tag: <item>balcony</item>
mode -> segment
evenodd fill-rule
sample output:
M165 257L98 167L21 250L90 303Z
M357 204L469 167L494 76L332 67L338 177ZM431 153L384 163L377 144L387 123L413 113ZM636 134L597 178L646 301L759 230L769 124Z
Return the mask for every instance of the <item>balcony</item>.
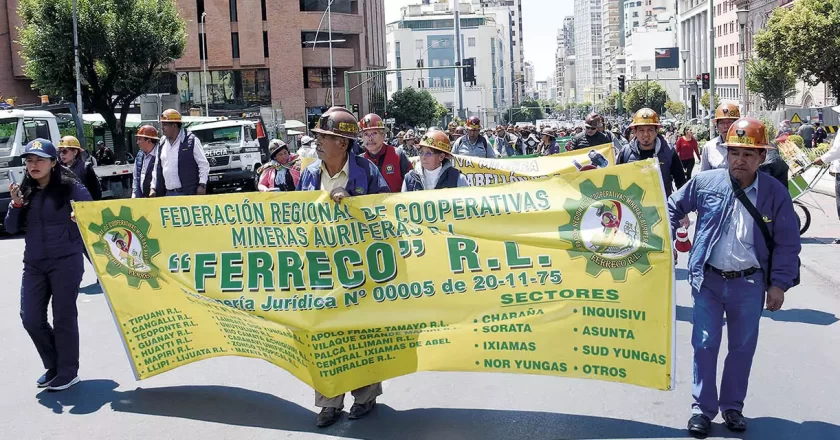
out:
M313 50L312 48L302 48L302 55L303 67L330 67L330 51L328 47L318 47ZM355 64L355 50L351 48L333 48L333 64L335 68L352 68Z

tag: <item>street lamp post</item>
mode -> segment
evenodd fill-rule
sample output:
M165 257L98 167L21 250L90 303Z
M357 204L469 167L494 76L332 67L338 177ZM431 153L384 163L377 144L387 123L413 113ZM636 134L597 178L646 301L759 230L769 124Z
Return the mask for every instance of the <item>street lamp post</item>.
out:
M740 9L736 11L739 28L739 51L740 55L739 60L740 76L739 80L741 103L741 109L744 115L748 110L747 106L746 75L746 54L745 41L746 39L745 30L749 15L749 11L745 9Z
M73 0L73 30L74 46L75 68L77 95L77 112L81 119L83 116L83 107L81 83L80 70L79 44L78 39L78 15L77 0Z
M683 66L684 73L683 77L684 81L684 86L685 108L684 115L685 121L689 121L688 120L689 94L688 75L688 68L687 61L690 54L689 50L680 50Z
M206 30L205 26L206 22L206 12L203 12L201 16L201 26L203 54L203 67L204 89L205 111L205 116L209 116L209 97L207 89L208 80L207 75L207 59L208 55L207 46Z

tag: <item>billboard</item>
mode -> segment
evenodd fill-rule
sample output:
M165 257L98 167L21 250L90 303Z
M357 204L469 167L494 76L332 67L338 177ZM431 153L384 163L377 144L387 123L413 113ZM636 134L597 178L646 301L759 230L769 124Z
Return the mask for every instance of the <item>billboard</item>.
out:
M679 47L671 47L669 48L659 48L655 49L655 66L656 70L675 69L679 69Z

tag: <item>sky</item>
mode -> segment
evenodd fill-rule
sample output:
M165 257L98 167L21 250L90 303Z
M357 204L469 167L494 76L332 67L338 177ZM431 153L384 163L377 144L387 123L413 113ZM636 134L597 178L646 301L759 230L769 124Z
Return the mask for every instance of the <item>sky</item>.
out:
M537 80L544 80L554 73L557 30L562 27L563 17L573 15L574 5L574 0L522 0L524 43L524 54L525 60L531 62L535 69L535 76ZM410 4L420 4L421 0L384 0L386 20L389 23L400 19L400 8Z

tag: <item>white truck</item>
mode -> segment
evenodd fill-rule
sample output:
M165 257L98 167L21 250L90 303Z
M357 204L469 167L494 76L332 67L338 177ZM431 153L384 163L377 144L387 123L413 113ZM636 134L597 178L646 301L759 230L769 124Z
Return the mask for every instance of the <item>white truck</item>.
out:
M208 180L208 192L240 191L251 191L256 190L258 176L257 171L264 162L264 155L258 137L257 127L260 122L253 120L223 120L219 121L192 126L186 129L194 134L201 142L206 156L210 165L210 174Z
M52 112L43 110L11 109L9 110L0 110L0 213L4 218L10 199L9 189L10 179L10 173L14 174L15 180L19 183L23 180L24 172L23 162L20 156L28 142L37 138L48 139L57 145L61 137L56 117ZM103 192L103 197L118 198L123 197L130 197L134 164L129 163L94 168L101 181Z

